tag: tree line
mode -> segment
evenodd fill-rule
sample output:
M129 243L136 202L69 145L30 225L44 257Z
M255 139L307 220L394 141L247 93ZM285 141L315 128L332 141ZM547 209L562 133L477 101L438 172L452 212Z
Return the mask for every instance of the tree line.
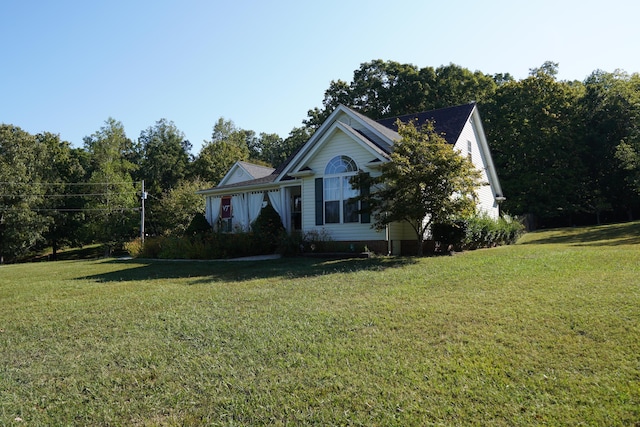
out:
M29 254L46 247L52 247L54 258L59 248L98 242L111 249L140 234L143 181L145 202L145 231L152 235L183 235L196 214L204 212L204 200L195 191L215 185L236 160L248 160L267 165L279 163L308 136L303 129L295 130L285 140L274 134L259 134L236 127L232 121L221 118L214 124L211 140L206 142L197 156L191 154L192 145L172 121L162 119L141 132L136 141L127 136L121 121L109 118L99 130L84 138L82 147L74 147L56 134L45 132L33 135L13 125L0 124L0 263L16 261Z
M493 158L506 198L501 208L510 214L526 217L531 227L584 225L610 221L631 220L640 213L640 77L638 73L594 71L583 81L562 81L557 79L558 63L548 62L530 70L529 77L516 81L509 73L490 75L453 65L423 68L391 61L374 60L363 64L354 73L352 82L332 81L324 96L322 107L310 110L305 125L309 129L316 129L338 104L345 104L374 119L385 118L472 102L478 103Z
M139 234L141 182L145 181L146 230L150 235L185 234L195 213L204 211L204 202L194 191L217 184L235 160L244 160L276 167L306 141L340 103L375 119L379 119L477 101L497 170L507 199L501 207L510 214L526 216L531 224L541 226L582 224L634 218L640 209L640 75L596 70L583 81L558 81L558 64L548 62L530 71L530 76L517 81L509 73L489 75L452 64L435 68L378 60L361 64L349 82L334 79L325 92L321 107L310 109L300 127L294 128L286 138L239 128L232 121L221 118L214 124L211 137L194 156L191 144L173 122L163 118L141 132L136 140L127 137L122 123L110 117L94 134L84 138L82 147L75 147L51 133L30 134L13 125L0 124L0 262L16 260L35 249L100 242L112 247Z

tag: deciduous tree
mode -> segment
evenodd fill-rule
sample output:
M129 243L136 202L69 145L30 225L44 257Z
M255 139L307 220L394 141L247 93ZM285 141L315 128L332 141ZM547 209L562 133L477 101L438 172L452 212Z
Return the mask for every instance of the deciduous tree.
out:
M405 124L398 122L398 132L402 139L396 142L389 162L383 164L381 174L375 177L363 173L356 175L351 184L359 188L370 188L370 191L363 191L359 197L363 211L370 212L373 220L372 226L377 229L384 229L389 223L402 221L408 223L415 232L418 245L418 255L422 255L423 242L431 224L438 222L446 222L458 217L475 213L475 191L480 184L480 173L467 158L462 156L440 135L435 132L433 124L428 122L418 127L412 122Z
M68 142L60 140L59 135L46 132L36 135L35 138L39 148L38 168L43 181L42 190L44 199L41 205L40 215L48 220L49 225L44 237L52 249L52 259L56 260L58 249L64 245L70 245L81 244L84 237L81 232L85 219L84 207L86 199L81 195L86 192L86 187L82 185L85 181L86 172L76 151L71 148Z
M485 127L503 189L508 197L503 208L514 214L531 214L535 216L548 218L567 217L583 211L583 201L586 193L585 180L586 171L583 159L584 146L578 137L579 133L575 105L582 92L582 85L556 80L557 64L545 63L542 67L531 70L531 75L524 80L505 83L498 88L494 102L485 109Z
M211 141L205 141L205 142L193 164L193 175L203 180L212 182L216 184L222 179L229 169L236 161L249 159L249 148L247 144L247 134L244 130L237 128L233 122L220 118L214 126Z
M26 254L38 244L44 241L44 236L49 222L48 218L39 215L38 210L43 202L42 191L38 167L39 147L34 136L15 126L2 124L0 128L0 180L1 184L0 197L0 263L13 261Z
M139 222L139 191L134 184L131 174L137 167L128 160L134 151L133 142L126 136L123 124L110 117L98 131L84 139L85 148L91 156L92 167L89 181L92 185L92 195L88 197L86 206L90 214L89 228L94 237L99 241L107 244L110 249L122 243L137 234Z

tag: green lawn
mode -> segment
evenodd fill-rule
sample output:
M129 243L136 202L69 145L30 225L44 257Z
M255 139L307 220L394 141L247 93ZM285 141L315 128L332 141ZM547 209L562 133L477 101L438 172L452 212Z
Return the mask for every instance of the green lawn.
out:
M0 266L0 425L378 425L382 426L465 425L637 425L640 420L640 222L621 225L560 230L528 234L517 245L435 258L382 258L345 260L289 259L248 263L94 260L82 260Z

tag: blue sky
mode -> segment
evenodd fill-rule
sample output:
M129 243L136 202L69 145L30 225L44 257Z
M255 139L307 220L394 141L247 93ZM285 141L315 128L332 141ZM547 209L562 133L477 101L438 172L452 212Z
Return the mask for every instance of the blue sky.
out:
M375 59L392 60L422 67L454 64L491 74L509 72L517 78L525 78L530 70L548 60L560 63L559 79L582 80L594 70L640 72L640 3L635 0L617 1L565 0L525 2L514 0L463 1L399 0L248 1L184 0L95 0L89 1L3 0L0 4L0 122L16 125L31 133L50 131L79 147L84 137L97 131L109 116L122 122L129 137L134 138L161 118L171 119L193 144L193 153L197 155L203 140L210 139L213 125L221 116L242 128L286 137L292 128L300 125L308 110L320 105L330 81L340 79L350 82L359 64Z

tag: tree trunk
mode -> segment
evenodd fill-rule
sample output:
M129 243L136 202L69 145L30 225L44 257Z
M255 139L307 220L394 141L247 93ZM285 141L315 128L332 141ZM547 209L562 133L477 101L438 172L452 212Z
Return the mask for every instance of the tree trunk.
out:
M423 245L424 239L422 235L418 235L417 240L418 242L417 253L416 255L420 257L423 256Z

